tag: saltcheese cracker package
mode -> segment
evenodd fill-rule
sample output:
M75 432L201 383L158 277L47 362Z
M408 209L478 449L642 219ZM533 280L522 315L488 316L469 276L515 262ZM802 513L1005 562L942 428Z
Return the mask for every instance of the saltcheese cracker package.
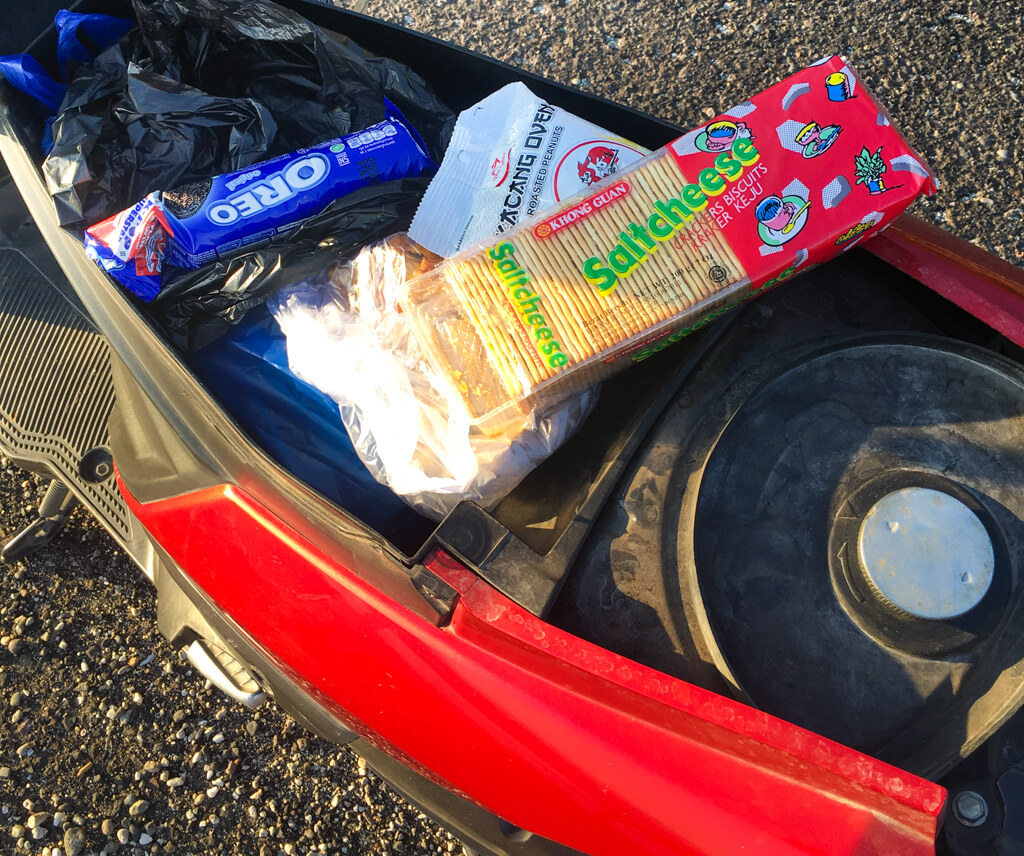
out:
M883 108L842 58L832 57L799 72L578 195L457 256L407 284L403 303L418 336L482 425L501 425L503 414L528 408L538 392L557 394L586 387L628 363L641 360L739 304L877 234L921 193L931 194L938 183L925 163L900 135Z

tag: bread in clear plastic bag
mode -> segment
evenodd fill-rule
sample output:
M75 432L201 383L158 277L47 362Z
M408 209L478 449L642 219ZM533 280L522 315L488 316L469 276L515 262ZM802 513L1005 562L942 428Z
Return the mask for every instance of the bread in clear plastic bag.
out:
M425 515L438 520L464 499L490 508L576 431L596 402L598 390L587 390L561 400L535 401L504 421L501 430L486 433L475 423L463 397L438 368L414 333L400 302L406 281L430 269L439 259L400 234L363 249L353 261L333 266L322 278L283 288L269 304L287 339L289 366L296 375L321 389L339 403L342 418L359 456L376 478Z

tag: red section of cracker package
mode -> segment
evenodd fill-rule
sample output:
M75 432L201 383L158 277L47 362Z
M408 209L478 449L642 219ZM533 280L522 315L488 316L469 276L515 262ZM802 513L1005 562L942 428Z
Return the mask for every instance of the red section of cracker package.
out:
M938 183L930 169L893 125L888 113L843 59L834 56L800 72L671 143L670 149L684 175L694 177L696 209L707 211L706 226L722 231L754 282L763 283L790 269L806 270L880 231L920 193L932 194ZM742 154L754 148L759 155L757 162L744 166Z

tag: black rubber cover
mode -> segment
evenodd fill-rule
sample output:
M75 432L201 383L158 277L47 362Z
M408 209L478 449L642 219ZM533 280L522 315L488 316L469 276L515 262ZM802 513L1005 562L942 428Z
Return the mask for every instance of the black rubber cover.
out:
M992 335L965 322L926 291L855 250L710 326L731 325L698 361L634 457L589 538L550 620L611 650L717 692L728 693L779 716L924 775L939 776L1007 719L1021 703L1021 685L1013 679L1023 652L1014 632L1021 598L1006 597L1012 567L1000 576L991 611L970 635L932 648L940 657L897 649L864 631L840 606L832 582L828 546L831 527L844 501L883 469L927 469L967 486L997 519L1007 557L1024 555L1018 498L1023 495L1018 421L1022 408L1018 366L945 337L918 340L914 334L943 334L986 342ZM860 399L844 401L838 378L813 378L814 360L842 345L911 341L926 349L865 359L851 351L844 376L860 383ZM872 458L856 454L889 435L902 438L886 461L875 460L875 468L852 466ZM839 476L850 475L843 491L832 492L837 477L827 464L834 460ZM959 396L968 410L951 406ZM776 389L778 378L793 380Z
M920 773L936 775L960 759L963 746L977 745L1000 724L997 699L1015 706L1022 694L997 680L1004 671L1024 669L1024 649L1017 628L1024 611L1024 597L1010 588L1009 558L1024 551L1024 374L985 352L933 337L885 337L850 340L804 358L765 384L743 404L719 440L702 477L693 529L693 560L711 630L738 683L755 704L787 720ZM856 532L848 531L841 544L829 535L851 515L850 499L877 478L903 476L892 488L914 486L941 490L976 505L978 516L990 522L997 560L992 596L956 621L941 622L868 615L843 608L830 569L830 546L848 558L856 552Z

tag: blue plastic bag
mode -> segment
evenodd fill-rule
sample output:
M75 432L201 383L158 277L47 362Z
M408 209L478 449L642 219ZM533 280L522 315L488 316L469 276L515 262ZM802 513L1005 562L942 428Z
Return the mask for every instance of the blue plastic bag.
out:
M64 85L53 80L33 57L26 54L0 55L0 73L15 88L38 101L51 113L56 113L63 99L66 89Z
M192 366L232 415L271 456L294 475L403 548L411 548L429 532L432 526L387 488L377 482L355 452L336 403L330 397L295 376L289 369L284 335L264 306L251 311L243 323L191 357Z
M58 40L57 57L62 79L66 80L68 61L73 60L84 62L94 59L98 53L118 40L132 28L133 21L100 14L84 14L62 9L57 12L55 19ZM82 41L87 38L89 46Z
M61 72L61 80L66 81L68 63L73 60L83 62L92 60L103 50L116 42L134 26L133 21L100 14L83 14L59 9L55 17L58 43L57 48L57 59ZM39 102L50 113L45 124L42 147L45 154L53 148L52 123L66 95L66 83L56 81L45 71L38 61L28 54L0 55L0 73L15 88Z

